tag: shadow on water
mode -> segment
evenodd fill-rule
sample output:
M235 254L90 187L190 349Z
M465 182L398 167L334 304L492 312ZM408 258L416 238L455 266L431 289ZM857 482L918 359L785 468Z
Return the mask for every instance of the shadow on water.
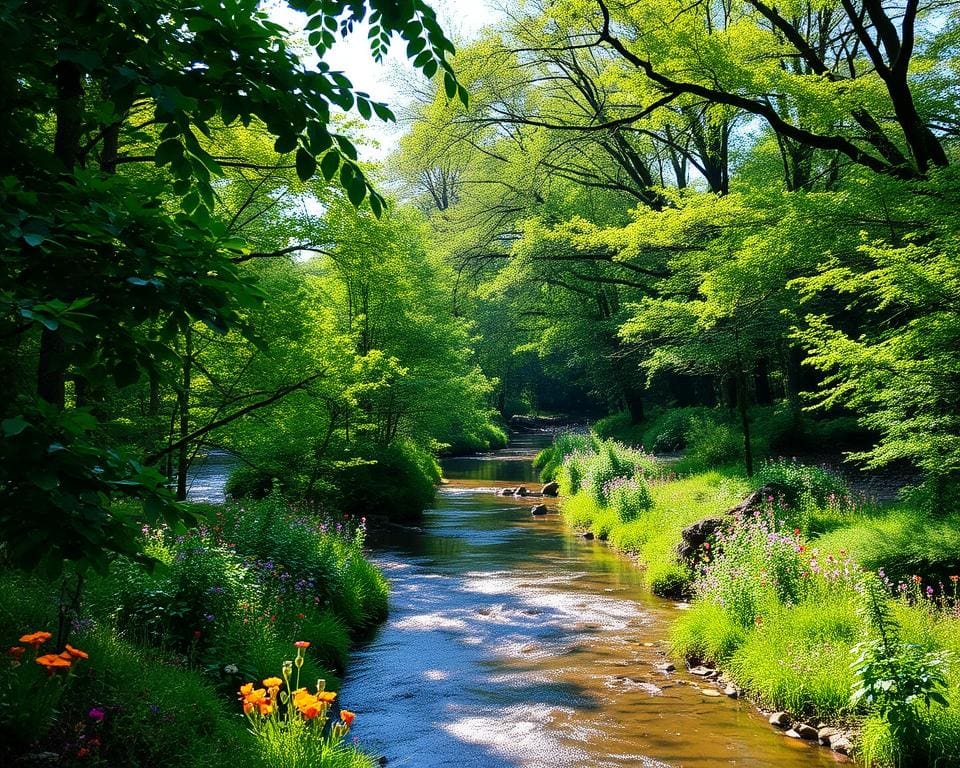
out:
M387 757L389 766L488 768L567 766L785 766L793 768L834 764L832 753L787 739L771 730L748 703L705 696L689 675L660 673L655 665L665 660L670 621L677 608L648 594L636 567L598 542L587 542L566 532L556 514L531 519L529 504L494 495L494 486L534 480L529 458L550 436L525 435L502 453L445 461L445 473L452 482L441 490L420 531L391 530L379 545L374 558L392 581L391 612L388 622L355 655L342 691L344 705L360 712L354 732L364 746Z

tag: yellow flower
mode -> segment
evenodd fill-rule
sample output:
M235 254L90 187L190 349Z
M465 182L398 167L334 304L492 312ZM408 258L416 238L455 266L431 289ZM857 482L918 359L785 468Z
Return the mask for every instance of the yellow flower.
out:
M267 688L279 688L283 683L282 679L275 677L270 677L262 681L263 685Z

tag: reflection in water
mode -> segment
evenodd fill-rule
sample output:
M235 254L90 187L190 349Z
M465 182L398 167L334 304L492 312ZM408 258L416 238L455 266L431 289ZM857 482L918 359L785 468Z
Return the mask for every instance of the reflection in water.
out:
M502 463L494 456L446 461L447 477L480 481L489 487L465 491L464 484L442 488L421 532L392 530L375 557L392 582L391 618L353 660L342 693L345 705L360 712L354 732L365 746L386 756L390 766L485 768L569 766L821 766L835 763L831 753L787 739L771 730L748 703L705 697L688 675L660 673L654 666L663 661L673 606L648 594L635 567L597 542L587 542L566 532L555 514L533 520L527 504L494 495L490 483L530 482L529 455L547 439L527 436L515 442Z

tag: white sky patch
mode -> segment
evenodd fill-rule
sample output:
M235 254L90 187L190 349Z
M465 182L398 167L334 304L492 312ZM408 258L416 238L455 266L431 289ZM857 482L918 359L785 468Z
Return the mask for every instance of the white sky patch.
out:
M387 57L381 62L376 62L370 52L368 37L369 26L365 23L357 26L347 38L338 40L326 59L331 68L342 71L350 78L356 90L366 92L375 100L384 102L397 114L411 100L409 91L412 84L421 87L426 84L423 75L415 71L405 55L406 42L395 36ZM502 13L496 6L497 0L433 0L429 3L436 11L441 25L448 37L459 45L475 40L484 28L502 19ZM402 123L384 123L375 118L364 125L363 132L368 141L359 143L358 150L363 160L380 160L395 149L396 142L407 129ZM293 11L283 3L267 2L267 7L273 20L287 28L298 38L305 39L304 27L306 18L303 14ZM311 59L304 57L309 66ZM359 121L359 116L351 115Z

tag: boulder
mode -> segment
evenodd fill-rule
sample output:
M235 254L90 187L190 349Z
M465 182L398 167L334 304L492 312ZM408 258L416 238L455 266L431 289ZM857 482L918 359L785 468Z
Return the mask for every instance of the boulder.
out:
M806 723L795 724L793 729L798 733L801 739L812 741L818 740L818 733L817 729Z
M735 699L739 697L739 692L737 688L732 685L727 685L724 690L724 694L729 697Z
M504 496L511 496L515 495L517 489L513 488L505 488L499 491L499 495Z
M514 491L514 495L517 496L524 497L528 495L528 489L524 486L520 486Z
M702 689L702 693L706 696L711 697L721 697L722 695L718 690L711 688Z
M719 517L713 517L700 520L684 528L681 535L683 540L677 547L677 553L680 559L685 562L692 562L700 552L706 542L728 523L727 519Z
M557 497L559 491L559 484L555 480L544 485L541 492L543 496Z
M830 738L829 746L834 751L849 756L853 749L852 741L844 734L838 734Z
M769 723L774 726L782 729L786 729L790 727L792 723L792 721L788 713L780 711L772 713L769 718Z
M531 514L535 516L539 516L546 515L548 510L546 505L542 504L538 504L533 506L531 510Z
M675 665L671 663L662 663L655 666L661 672L667 673L674 672L676 669Z
M596 537L594 535L591 531L587 531L582 534L582 535L584 539L588 540L592 540Z
M689 669L690 674L702 677L711 677L716 675L716 671L710 668L705 667L701 665L702 666L696 666Z
M818 732L818 741L824 745L829 745L831 737L841 734L838 729L831 727L821 727Z
M802 739L800 735L795 729L791 728L784 733L785 737L796 739Z

